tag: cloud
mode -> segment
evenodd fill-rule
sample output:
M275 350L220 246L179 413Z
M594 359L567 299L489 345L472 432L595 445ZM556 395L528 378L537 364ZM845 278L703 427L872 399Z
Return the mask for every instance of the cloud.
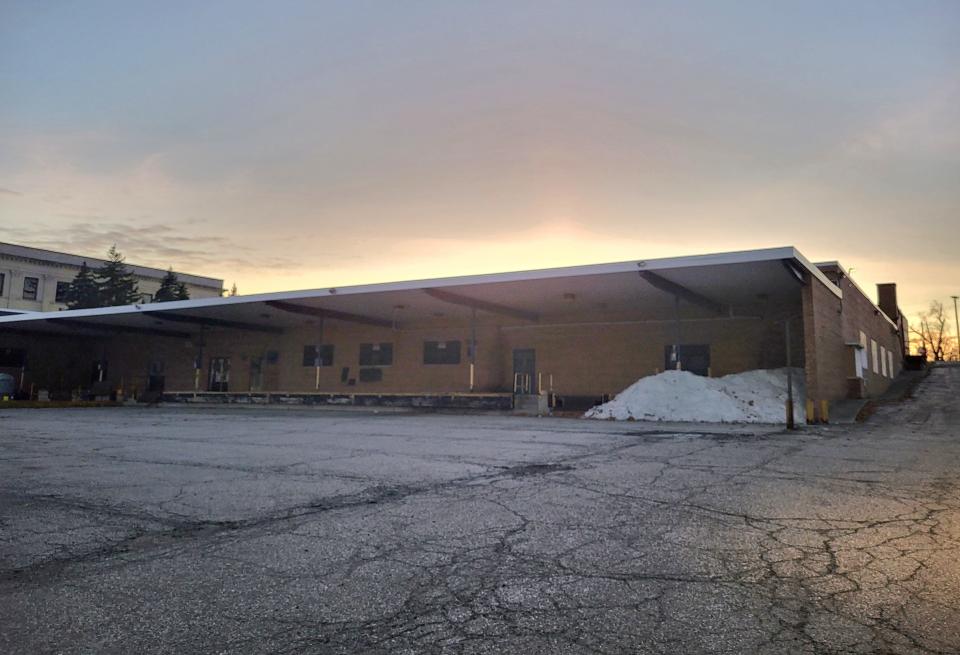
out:
M0 195L22 196L23 194L17 191L10 189L0 187Z
M247 273L267 268L278 271L294 270L301 264L294 259L265 254L224 235L188 231L184 226L154 221L148 223L137 217L120 220L101 215L64 214L60 216L69 221L66 229L61 225L35 224L20 230L18 240L26 245L63 251L99 258L115 243L130 263L161 268L172 267L183 272L209 272L223 277L229 273Z
M940 86L927 95L877 118L843 144L843 153L856 158L900 157L913 154L932 155L957 154L960 150L960 83L953 82Z

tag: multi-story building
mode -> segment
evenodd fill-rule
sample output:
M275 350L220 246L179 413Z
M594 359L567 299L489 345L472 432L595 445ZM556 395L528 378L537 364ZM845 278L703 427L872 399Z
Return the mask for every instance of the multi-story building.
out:
M67 289L84 262L92 269L103 266L105 260L0 242L0 310L11 309L34 311L56 311L66 308L65 297ZM177 277L187 288L191 298L203 298L218 297L222 294L223 280L178 272ZM128 267L135 275L145 303L151 301L167 271L128 263Z

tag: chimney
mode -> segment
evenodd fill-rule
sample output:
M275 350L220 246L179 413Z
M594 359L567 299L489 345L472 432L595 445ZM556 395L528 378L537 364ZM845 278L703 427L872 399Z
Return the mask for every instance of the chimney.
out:
M896 283L882 283L877 285L878 299L878 305L881 311L885 314L895 323L898 321L899 309L898 311Z

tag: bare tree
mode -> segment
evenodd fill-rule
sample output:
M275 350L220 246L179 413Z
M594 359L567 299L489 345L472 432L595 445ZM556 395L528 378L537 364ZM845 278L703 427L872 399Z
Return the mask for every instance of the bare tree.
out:
M928 311L919 313L917 323L920 327L910 326L911 342L918 354L925 356L929 361L943 361L949 358L956 358L956 346L951 341L947 326L947 319L943 304L935 299L930 305Z

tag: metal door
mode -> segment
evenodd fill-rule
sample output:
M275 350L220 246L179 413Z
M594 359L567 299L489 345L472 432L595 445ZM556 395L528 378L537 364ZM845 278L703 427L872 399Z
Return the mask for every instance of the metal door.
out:
M527 394L532 393L533 385L536 375L536 358L534 349L513 349L514 394Z
M150 392L163 392L165 387L164 363L158 360L150 361L148 372L148 377L147 390Z
M250 378L249 391L258 391L262 390L263 382L263 359L259 357L251 357L250 362Z
M229 390L230 363L230 359L225 357L215 357L210 359L209 377L208 391L214 391L225 392Z

